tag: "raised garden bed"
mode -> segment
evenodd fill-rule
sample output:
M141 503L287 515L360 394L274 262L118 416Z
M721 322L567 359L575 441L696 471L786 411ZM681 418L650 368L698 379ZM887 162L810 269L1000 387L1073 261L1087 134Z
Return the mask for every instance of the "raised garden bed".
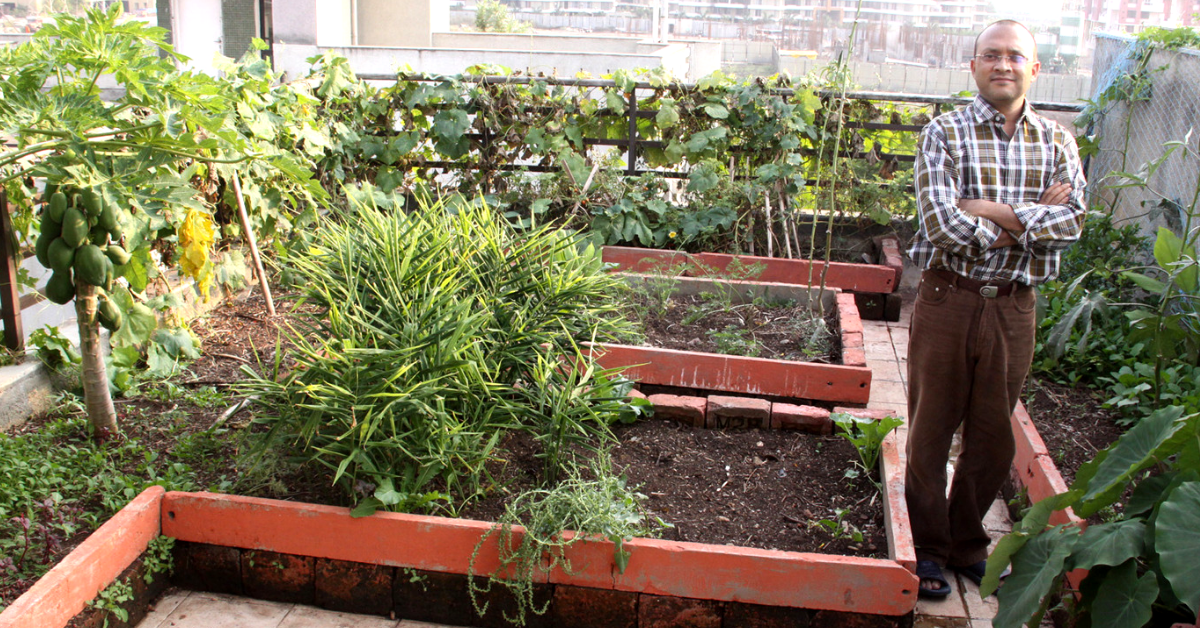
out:
M842 351L842 364L823 364L614 344L607 344L593 348L598 362L603 368L625 368L624 375L643 384L784 398L864 405L870 396L871 371L866 365L861 322L853 295L827 290L814 297L824 300L827 309L837 311ZM705 290L731 290L738 299L761 297L773 300L792 300L807 304L810 290L805 286L757 281L724 281L682 277L673 280L678 293L693 294ZM632 282L654 281L653 277L645 275L630 275Z
M115 578L136 575L138 558L158 533L177 539L175 583L185 587L318 605L326 608L461 625L500 626L499 613L476 617L466 596L466 575L475 543L493 524L477 521L388 513L354 519L345 508L203 493L165 493L157 486L138 497L0 616L0 626L58 627L85 610L85 604ZM666 613L697 613L721 626L801 625L911 625L916 588L899 465L896 435L885 441L881 465L890 559L860 558L639 538L625 544L633 555L623 575L614 568L612 543L600 541L571 546L572 574L556 571L538 583L540 598L553 602L548 615L531 617L530 625L623 626L652 625ZM494 536L477 560L476 571L488 572L497 566ZM127 604L136 619L155 592L142 586L142 595ZM510 608L512 601L496 589L494 608Z

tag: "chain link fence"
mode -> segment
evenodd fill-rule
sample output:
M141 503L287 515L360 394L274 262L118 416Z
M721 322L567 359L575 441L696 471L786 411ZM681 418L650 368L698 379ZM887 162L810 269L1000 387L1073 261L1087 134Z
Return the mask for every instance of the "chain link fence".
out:
M1187 141L1193 152L1200 149L1200 52L1192 50L1150 50L1145 43L1129 37L1099 34L1094 59L1092 97L1093 105L1079 119L1087 125L1077 131L1098 139L1100 152L1090 158L1087 167L1089 181L1087 197L1091 206L1111 207L1115 219L1121 223L1136 221L1150 236L1161 224L1177 230L1187 223L1187 213L1193 205L1200 173L1200 159L1185 157L1180 149L1160 165L1149 179L1149 188L1112 188L1124 179L1113 173L1137 173L1164 154L1168 143Z

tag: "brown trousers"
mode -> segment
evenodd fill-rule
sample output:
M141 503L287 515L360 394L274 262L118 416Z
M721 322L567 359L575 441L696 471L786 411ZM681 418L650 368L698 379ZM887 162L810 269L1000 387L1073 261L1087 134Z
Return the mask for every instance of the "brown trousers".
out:
M907 445L906 496L918 560L933 560L942 566L965 566L986 559L989 539L981 522L1008 475L1015 450L1010 419L1031 363L1035 339L1035 289L1020 285L1009 295L989 299L927 271L922 276L910 329L908 362L910 426ZM948 498L946 466L953 435L961 424L963 428L962 445Z

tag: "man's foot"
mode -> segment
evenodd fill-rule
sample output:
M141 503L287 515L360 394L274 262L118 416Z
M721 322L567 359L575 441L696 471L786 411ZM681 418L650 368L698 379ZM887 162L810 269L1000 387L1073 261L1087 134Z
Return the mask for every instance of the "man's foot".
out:
M987 560L983 560L973 564L964 566L952 566L949 568L976 584L976 586L980 586L986 573ZM1001 583L1011 572L1011 568L1006 567L999 577Z
M929 560L918 560L916 574L920 579L918 594L920 598L929 599L944 599L951 593L952 589L941 568L936 562Z

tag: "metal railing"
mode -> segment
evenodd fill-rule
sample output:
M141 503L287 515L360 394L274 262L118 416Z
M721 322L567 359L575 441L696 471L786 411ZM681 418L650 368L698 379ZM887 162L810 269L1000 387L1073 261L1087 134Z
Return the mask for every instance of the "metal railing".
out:
M647 82L636 82L632 90L626 93L626 111L622 115L627 121L628 137L624 139L582 137L585 146L612 146L623 148L625 153L624 175L633 176L649 173L668 178L686 178L689 173L656 169L642 169L638 167L638 158L644 148L665 148L666 144L657 140L640 139L638 135L637 120L643 118L653 118L658 111L638 109L638 92L666 90L676 92L695 91L695 85L676 83L658 86ZM931 118L950 108L970 103L972 98L879 92L857 91L844 94L847 99L926 105L932 106ZM600 79L571 79L550 77L460 76L457 81L490 85L527 85L535 83L578 88L612 88L617 86L616 81ZM357 74L360 80L375 82L443 82L447 77L406 74L393 75ZM912 124L896 124L850 121L844 128L919 133L923 126ZM482 132L465 135L479 144L483 163L495 163L491 149L493 130L486 129ZM1044 111L1079 112L1084 105L1072 103L1032 102L1035 108ZM560 169L539 164L501 164L497 169L509 171L546 172ZM423 162L423 166L436 168L480 170L470 163L434 160ZM900 162L913 162L914 155L879 153L879 157ZM860 151L844 151L839 155L844 158L865 158L867 154ZM776 88L768 93L783 96L791 96L795 90L788 88ZM837 95L832 92L824 91L818 93L823 97Z

